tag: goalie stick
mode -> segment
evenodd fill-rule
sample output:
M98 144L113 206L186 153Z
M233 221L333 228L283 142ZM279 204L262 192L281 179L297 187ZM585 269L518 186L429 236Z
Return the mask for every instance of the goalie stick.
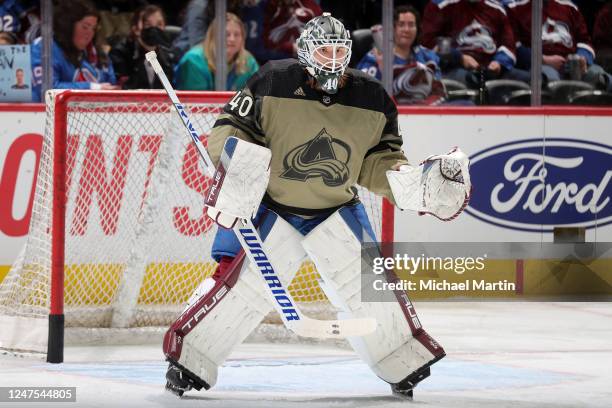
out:
M366 335L376 330L376 320L372 318L361 318L337 320L321 320L309 318L301 313L289 292L276 279L275 288L270 287L264 275L269 276L276 275L276 271L269 271L274 268L265 252L262 240L250 219L241 219L233 229L242 246L250 260L260 273L268 293L276 310L281 317L284 325L299 336L321 338L340 338ZM155 51L151 51L145 55L161 82L183 124L187 130L205 165L208 176L213 177L215 167L207 151L200 141L197 133L177 95L157 59Z

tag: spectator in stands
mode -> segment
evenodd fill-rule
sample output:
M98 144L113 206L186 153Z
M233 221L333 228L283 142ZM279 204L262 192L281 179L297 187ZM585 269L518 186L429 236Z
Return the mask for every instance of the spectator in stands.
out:
M315 0L269 0L267 5L263 23L264 25L263 36L265 48L270 51L278 53L279 57L286 58L294 57L297 55L296 40L300 35L305 24L314 17L322 14L322 10Z
M593 31L593 43L596 50L598 63L602 65L605 70L611 73L612 67L612 1L608 1L599 11L596 16Z
M173 45L179 58L180 58L190 49L204 40L208 28L215 16L215 0L190 0L185 11L185 19L180 32ZM226 6L226 11L241 16L241 10L243 2L252 0L228 0Z
M100 18L96 37L97 41L96 45L108 53L117 41L131 34L131 23L133 20L134 10L139 10L147 5L149 1L143 0L95 0L95 7L99 12Z
M343 23L347 29L352 30L365 29L379 23L382 19L382 0L353 0L349 1L327 0L316 1L324 11L329 12ZM395 6L406 5L413 6L422 16L425 6L431 0L394 0Z
M185 20L182 25L181 30L173 45L181 57L186 52L191 48L203 40L206 31L209 23L206 18L205 11L208 4L208 0L191 0L188 5L185 11Z
M214 19L208 30L204 42L190 49L181 59L177 68L177 88L191 90L215 90L215 76L216 71L215 60L215 43L216 23ZM260 69L255 59L245 48L245 41L246 35L245 28L241 20L234 13L227 13L226 24L226 51L228 66L228 72L226 86L226 90L237 90L242 88L250 76Z
M54 27L53 56L53 87L65 89L118 89L112 64L107 55L95 47L94 43L98 20L98 12L89 0L63 0L54 7L53 23ZM33 44L31 49L33 76L33 101L41 101L42 70L42 38L38 37Z
M395 8L393 17L394 30L393 93L398 103L432 103L442 97L444 93L440 78L439 59L435 52L419 45L419 41L421 29L420 22L420 15L414 7L403 5ZM382 77L383 57L378 44L362 58L356 68L380 80Z
M36 33L38 32L40 20L39 15L39 9L38 5L39 1L35 0L5 0L0 2L0 31L9 32L15 35L17 39L17 43L31 43L36 37Z
M475 88L480 84L474 80L475 77L489 79L498 78L504 76L513 69L516 60L515 55L515 43L513 33L506 12L500 3L488 0L460 0L456 1L432 0L426 7L424 11L422 44L429 48L435 49L442 37L450 38L452 47L448 51L437 49L442 59L449 62L442 64L443 76L460 81ZM482 72L480 76L473 75L478 71Z
M605 87L609 77L599 65L594 64L595 53L592 46L585 21L580 11L572 2L563 0L549 0L544 2L542 13L543 24L542 29L542 73L546 81L553 81L570 78L571 67L568 63L568 56L576 55L579 62L579 76L583 80L592 84ZM506 5L517 42L520 44L518 52L518 66L523 69L529 70L531 66L531 5L529 0L508 0Z
M148 5L134 13L131 25L130 34L114 46L110 54L117 78L123 89L159 89L163 88L149 63L145 61L145 54L150 51L156 51L158 60L167 76L172 82L173 76L173 69L176 62L174 53L171 49L171 43L164 31L165 27L165 16L161 8L155 5Z
M14 45L18 42L17 38L13 33L0 31L0 45Z
M264 35L264 23L268 7L269 0L245 0L241 12L241 17L247 29L246 47L254 56L260 65L262 65L271 60L288 58L287 52L271 49L267 47Z

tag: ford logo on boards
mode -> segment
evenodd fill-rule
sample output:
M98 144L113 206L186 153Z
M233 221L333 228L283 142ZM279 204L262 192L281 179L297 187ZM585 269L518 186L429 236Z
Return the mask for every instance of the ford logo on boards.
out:
M493 146L471 156L470 172L475 191L466 212L484 222L511 229L538 232L552 232L553 227L576 226L591 228L612 223L612 146L593 142L570 139L551 138L524 140Z

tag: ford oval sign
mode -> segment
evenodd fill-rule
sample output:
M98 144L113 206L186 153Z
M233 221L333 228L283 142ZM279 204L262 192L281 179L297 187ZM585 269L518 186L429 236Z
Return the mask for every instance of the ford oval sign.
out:
M467 213L485 222L512 229L537 232L552 232L553 227L572 226L590 228L612 223L612 146L598 143L571 139L552 138L548 139L532 139L513 142L492 147L472 155L470 170L474 190Z

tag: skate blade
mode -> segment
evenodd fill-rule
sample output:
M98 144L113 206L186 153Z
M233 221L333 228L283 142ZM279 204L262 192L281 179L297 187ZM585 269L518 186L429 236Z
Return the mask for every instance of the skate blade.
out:
M181 398L186 390L175 386L169 382L167 382L165 388L166 391L180 398Z

